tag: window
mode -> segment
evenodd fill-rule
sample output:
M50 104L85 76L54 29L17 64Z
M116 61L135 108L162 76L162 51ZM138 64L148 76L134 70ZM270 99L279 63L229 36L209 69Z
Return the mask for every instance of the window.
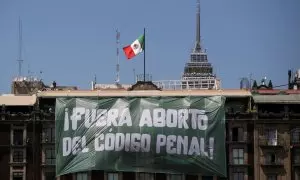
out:
M14 130L13 131L13 145L23 145L23 129L16 129Z
M243 128L238 127L240 128L234 127L236 128L232 128L232 141L244 141L244 133Z
M13 153L13 162L23 162L24 158L24 155L23 150L14 150Z
M213 180L213 176L202 176L202 180Z
M296 164L300 164L300 149L294 149L293 154L293 163Z
M267 175L267 180L277 180L277 175Z
M233 172L232 176L233 180L244 180L245 170L244 168L235 167L233 168Z
M268 153L266 156L266 164L276 164L276 155L273 153Z
M198 180L200 175L190 174L186 174L185 176L185 180ZM156 177L156 179L157 179L157 178Z
M269 146L270 145L276 146L277 144L277 130L275 129L267 129L265 132L265 136L267 140Z
M183 175L179 174L171 174L169 175L170 179L168 180L183 180Z
M107 173L107 180L118 180L118 173Z
M197 61L197 56L195 55L191 55L191 61L193 62Z
M23 180L23 173L21 172L13 172L13 180Z
M55 143L55 128L53 127L45 127L47 128L43 128L42 132L43 140L44 142Z
M296 171L295 174L295 180L300 180L300 171Z
M233 149L233 164L244 164L244 149Z
M232 128L232 141L238 141L238 128Z
M45 148L45 164L50 165L55 165L55 160L56 156L55 155L55 151L54 147L49 147L51 148L47 147L49 148Z
M154 178L153 173L138 173L138 175L137 180L154 180Z
M45 172L45 180L55 180L55 172Z
M88 177L87 173L77 173L76 176L76 180L87 180L88 178Z
M294 129L292 132L292 143L300 143L300 129Z
M244 172L234 172L233 175L233 180L244 180Z
M218 180L229 180L225 177L218 177Z

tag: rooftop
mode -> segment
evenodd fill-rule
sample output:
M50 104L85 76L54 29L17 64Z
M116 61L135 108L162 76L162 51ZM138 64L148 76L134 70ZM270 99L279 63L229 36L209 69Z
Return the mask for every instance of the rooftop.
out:
M0 98L0 105L13 106L32 106L36 103L36 99L37 99L36 95L27 95L29 96L23 95L16 95L11 94L7 95L1 95Z
M133 97L156 96L172 96L176 97L183 96L216 96L216 95L228 97L250 97L251 95L250 91L236 89L220 90L165 90L161 91L155 90L149 90L129 91L120 89L122 90L113 90L115 91L107 90L75 90L53 91L42 91L37 93L33 95L20 95L8 94L0 96L0 105L13 106L33 106L36 102L37 98L47 98L68 97Z
M296 94L292 94L284 95L276 94L278 95L253 95L253 99L255 103L260 104L300 104L300 93Z
M210 90L161 90L163 91L155 90L144 90L130 91L123 89L117 89L113 90L107 89L101 90L58 90L40 91L33 95L22 95L6 94L0 96L0 105L13 106L33 106L36 102L37 98L46 98L69 97L136 97L171 96L175 97L186 96L222 96L234 98L235 97L253 97L254 103L277 103L281 104L286 103L300 103L300 90L256 90L255 93L251 93L249 90L241 89L232 89Z

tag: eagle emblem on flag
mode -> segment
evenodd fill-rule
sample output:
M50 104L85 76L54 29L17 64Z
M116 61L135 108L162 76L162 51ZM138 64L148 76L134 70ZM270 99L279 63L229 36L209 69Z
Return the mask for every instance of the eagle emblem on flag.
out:
M138 49L139 47L139 45L138 44L134 44L133 47L134 49Z

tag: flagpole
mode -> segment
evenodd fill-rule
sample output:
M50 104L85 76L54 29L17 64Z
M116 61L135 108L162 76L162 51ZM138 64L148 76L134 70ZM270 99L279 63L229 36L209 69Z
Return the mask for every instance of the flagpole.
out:
M146 47L145 49L146 45L145 47L146 42L145 39L146 41L145 29L144 27L144 78L143 76L144 80L145 83L146 79L146 75L145 64L145 58L146 50L145 52Z

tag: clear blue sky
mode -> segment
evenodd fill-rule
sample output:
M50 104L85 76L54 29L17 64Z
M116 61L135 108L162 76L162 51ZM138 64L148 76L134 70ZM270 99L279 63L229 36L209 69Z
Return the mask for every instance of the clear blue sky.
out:
M58 85L76 85L83 89L90 88L90 82L96 73L98 82L105 83L113 83L115 78L116 51L115 36L115 29L119 28L121 35L121 46L129 44L143 32L143 27L147 28L146 44L147 48L147 72L152 74L154 80L169 79L179 79L194 43L195 35L195 22L196 0L184 0L179 1L169 0L113 0L109 1L99 0L50 0L46 1L36 0L0 0L0 93L6 93L10 91L10 83L13 77L17 75L18 69L16 60L18 55L18 17L21 16L23 23L23 57L24 61L23 72L27 74L28 68L35 73L43 72L42 77L47 84L56 79ZM248 76L251 72L255 78L260 80L264 76L273 81L273 85L287 84L287 72L289 68L295 69L300 68L300 0L201 0L201 33L204 47L207 48L209 61L214 64L215 72L222 80L222 88L239 88L239 77ZM138 56L131 61L127 61L121 50L121 83L133 83L133 71L134 67L137 73L143 73L143 55Z

